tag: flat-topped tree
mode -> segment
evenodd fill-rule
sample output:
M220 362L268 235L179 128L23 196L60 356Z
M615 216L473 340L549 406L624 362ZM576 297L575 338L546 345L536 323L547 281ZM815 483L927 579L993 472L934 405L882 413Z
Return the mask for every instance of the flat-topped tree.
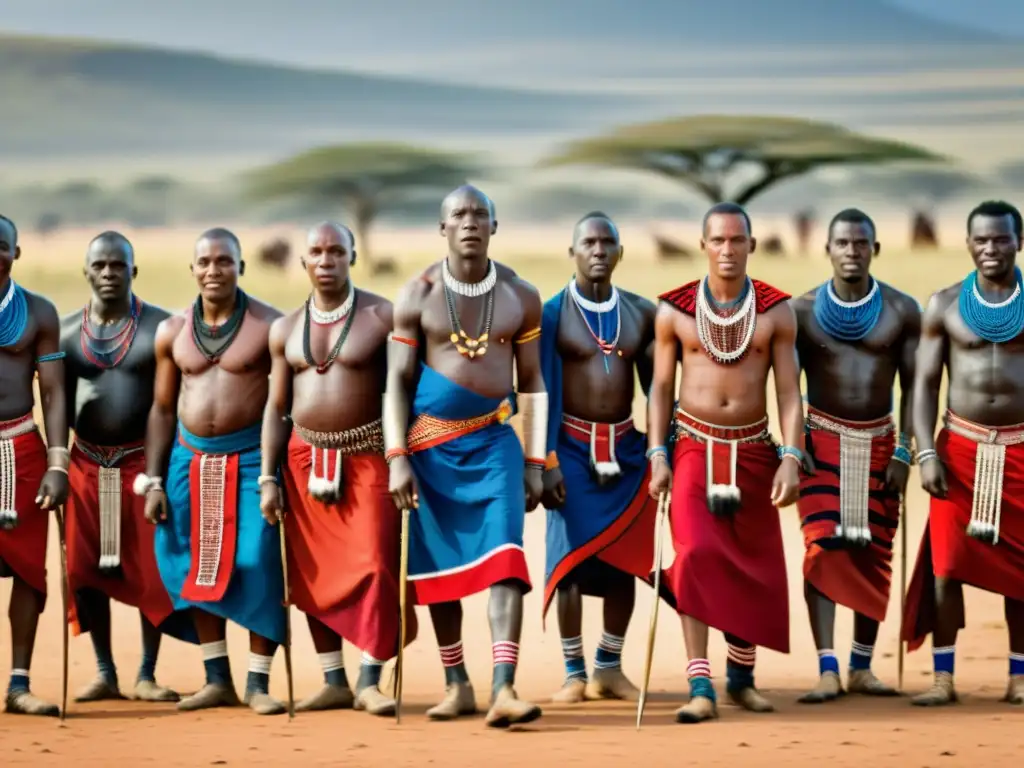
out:
M588 165L647 171L686 185L711 203L731 201L744 205L772 186L824 167L856 165L874 165L905 161L940 161L944 158L925 149L901 142L862 135L832 124L797 118L753 116L704 115L672 119L623 127L607 135L571 143L561 152L542 161L541 167Z
M369 230L378 215L407 201L410 197L430 191L441 195L462 184L478 169L461 156L395 143L353 143L313 149L283 161L249 172L244 179L247 196L252 200L268 201L286 198L336 202L348 214L357 237L357 249L361 258L373 272L374 265L369 245Z

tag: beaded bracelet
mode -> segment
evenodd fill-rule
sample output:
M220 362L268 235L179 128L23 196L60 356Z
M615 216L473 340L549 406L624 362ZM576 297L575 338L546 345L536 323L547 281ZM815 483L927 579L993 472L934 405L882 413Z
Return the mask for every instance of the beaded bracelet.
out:
M402 448L392 448L385 453L385 460L389 465L393 459L400 457L404 457L409 455L409 450Z
M659 456L667 461L668 457L668 452L666 446L656 446L646 451L646 457L648 461L653 461L654 458Z
M790 457L795 460L798 464L802 466L804 459L804 454L800 449L792 446L780 446L778 449L778 456L780 460Z
M277 485L278 483L278 479L276 475L268 474L270 475L260 475L257 480L257 484L261 489L263 485L270 483Z
M896 447L891 458L910 467L913 462L913 456L911 452L908 448L901 444Z
M921 465L928 461L939 458L936 449L926 449L918 452L916 458L918 465Z

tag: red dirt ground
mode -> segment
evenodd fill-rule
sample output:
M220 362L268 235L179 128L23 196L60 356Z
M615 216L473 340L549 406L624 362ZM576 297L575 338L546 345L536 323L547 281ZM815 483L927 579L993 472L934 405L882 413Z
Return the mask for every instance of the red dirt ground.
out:
M1016 765L1024 710L997 702L1005 687L1007 642L1000 598L972 591L968 593L968 628L960 637L957 665L962 704L937 711L912 709L905 699L871 700L851 698L815 708L796 704L796 697L813 682L817 666L799 583L801 544L795 508L783 511L790 576L793 654L760 653L757 682L778 706L775 714L755 715L722 705L720 720L695 726L675 725L671 712L685 700L685 657L678 621L667 610L660 613L650 700L642 732L636 733L634 705L605 702L571 707L544 703L563 677L555 620L543 632L539 621L540 585L528 596L518 690L544 705L544 717L522 731L491 732L478 717L452 723L429 723L422 712L442 695L443 677L427 614L423 611L424 633L407 654L405 715L401 725L353 712L301 714L290 722L287 717L261 718L244 709L178 715L172 705L111 704L71 705L66 723L0 714L0 766L276 766L280 765L413 766L568 766L677 765L681 764L808 767L827 761L830 767ZM50 544L51 597L41 625L33 669L33 689L51 702L60 700L60 592L56 590L58 562L55 535ZM466 656L482 707L488 690L490 657L484 594L467 601ZM160 681L187 693L203 682L199 650L167 640L157 669ZM140 656L138 620L133 610L117 606L115 650L123 686L132 682ZM303 616L293 614L296 698L305 696L321 683L321 676ZM625 669L637 685L641 681L651 592L642 587L626 645ZM875 669L882 678L895 683L899 597L896 589L878 645ZM88 637L71 638L70 696L93 675L94 662ZM526 541L533 578L542 579L544 518L540 511L529 518ZM925 649L907 657L905 688L911 694L930 682L930 655ZM244 686L247 652L245 633L232 626L229 637L235 680ZM922 494L912 493L909 531L912 568L926 507ZM591 658L601 629L599 604L586 602L585 643ZM837 645L841 655L848 653L851 625L848 611L840 610ZM277 654L271 692L286 696L283 656ZM725 647L718 635L710 652L716 675L723 673ZM0 641L5 656L11 639L4 621ZM357 650L346 649L348 669L356 670ZM6 605L11 585L0 581L0 604Z

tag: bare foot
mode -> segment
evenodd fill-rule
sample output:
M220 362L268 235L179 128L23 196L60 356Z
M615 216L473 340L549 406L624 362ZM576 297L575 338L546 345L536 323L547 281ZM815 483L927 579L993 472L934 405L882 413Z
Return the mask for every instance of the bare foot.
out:
M511 685L504 685L498 691L486 716L486 726L497 728L506 728L512 726L531 722L541 717L542 711L539 706L519 699Z

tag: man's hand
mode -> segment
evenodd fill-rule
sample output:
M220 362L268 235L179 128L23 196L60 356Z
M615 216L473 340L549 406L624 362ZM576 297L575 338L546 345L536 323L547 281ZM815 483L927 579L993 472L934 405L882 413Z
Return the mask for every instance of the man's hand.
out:
M948 486L944 464L938 457L925 460L920 465L921 484L925 491L935 498L941 499L945 499L948 493Z
M144 512L146 520L153 525L167 520L167 500L165 492L162 488L152 488L146 492Z
M540 502L544 490L543 473L543 467L537 466L529 463L525 468L524 473L524 483L526 499L526 513L534 511Z
M50 511L65 503L69 492L68 474L58 470L50 469L44 474L37 493L36 502L43 511Z
M566 499L566 492L563 475L558 467L545 470L543 474L543 493L541 498L541 502L546 509L556 509L561 507L564 503Z
M401 510L418 508L418 493L410 461L407 456L397 456L391 460L389 471L389 491L396 505Z
M276 525L279 521L283 520L284 514L283 492L278 483L266 482L261 486L260 493L260 509L264 518L269 525Z
M887 490L895 494L902 495L905 493L909 478L910 466L894 458L889 461L886 471L885 483Z
M668 494L671 492L672 478L672 472L667 459L664 454L658 453L652 457L651 466L651 479L649 483L649 493L652 498L659 499L662 493Z
M793 456L787 454L783 459L774 476L771 499L774 506L781 508L792 505L798 499L800 482L799 473L799 464Z

